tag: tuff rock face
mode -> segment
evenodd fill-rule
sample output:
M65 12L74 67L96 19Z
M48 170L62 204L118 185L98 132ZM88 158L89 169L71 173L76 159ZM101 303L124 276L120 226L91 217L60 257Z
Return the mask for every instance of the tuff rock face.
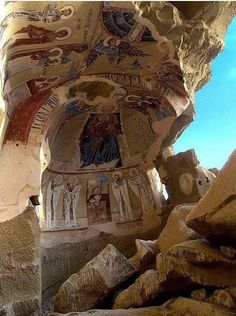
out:
M217 177L216 181L212 187L208 192L194 208L187 217L186 220L187 225L203 236L219 239L224 243L224 238L236 240L236 230L235 232L236 223L236 151L234 151L225 165Z
M113 289L114 297L114 303L112 308L119 313L119 309L140 308L161 301L164 296L177 297L179 293L185 292L190 298L176 298L165 303L163 307L177 315L184 315L191 310L191 315L207 315L207 313L218 315L234 315L236 293L235 289L236 279L236 269L235 248L231 238L225 239L224 245L215 244L212 238L213 234L210 235L210 239L205 239L200 235L200 231L196 232L187 226L189 223L186 219L196 212L196 208L204 201L204 197L198 204L189 204L177 206L172 212L163 231L157 240L153 241L136 240L137 253L130 261L138 262L137 266L141 274L130 286L116 294ZM217 184L220 179L225 179L224 186L230 188L231 179L229 177L229 172L233 176L232 168L234 153L222 170L212 188L206 196L207 197ZM148 269L150 262L154 261L154 254L156 254L156 269ZM146 264L146 268L140 269L141 264L145 265L145 255L148 260ZM209 217L204 218L202 216L200 220L207 222ZM229 229L227 237L231 237L231 232ZM232 215L235 210L231 209ZM214 226L211 231L214 232ZM229 184L226 183L228 178ZM142 275L142 270L145 271Z
M155 239L154 241L149 240L145 241L145 240L136 239L136 241L135 242L137 251L135 255L129 259L129 262L133 264L138 270L143 271L141 270L146 270L149 264L152 263L158 251Z
M179 205L174 208L171 212L166 225L156 241L156 244L159 251L165 253L168 249L177 244L190 240L198 238L198 234L193 230L186 225L185 219L190 212L193 208L195 204L182 204L184 205Z
M198 202L201 198L213 184L215 179L215 174L204 168L200 166L196 154L194 150L188 150L188 151L174 155L166 157L159 157L155 160L155 164L160 176L162 182L165 186L168 193L168 203L173 207L176 205L186 203L194 203Z
M223 49L225 32L236 11L236 2L166 2L162 1L94 2L67 1L45 2L7 1L1 28L1 50L2 68L0 122L0 251L0 314L8 316L40 316L41 293L48 291L52 297L60 284L54 310L72 315L112 315L117 316L194 315L235 315L236 253L235 236L235 152L215 181L216 171L211 172L201 167L193 150L174 155L171 146L195 117L194 94L211 78L211 62ZM129 259L125 258L117 249L110 245L97 255L101 248L112 241L127 239L127 246L134 237L140 238L136 241L137 253ZM37 216L31 208L24 212L29 197L38 196L42 191L42 206L39 213L41 232L39 228ZM98 307L103 300L111 308L124 308L124 310L87 310ZM154 302L159 306L169 294L172 299L162 306L141 308ZM160 179L167 187L169 199L165 204ZM170 211L172 211L166 226L158 238L160 228ZM91 236L96 230L101 237L94 246ZM77 244L78 256L71 255L73 244ZM72 270L77 272L61 285ZM177 297L181 291L188 294L184 297ZM144 235L156 240L144 241ZM40 258L40 248L46 246ZM126 249L127 253L132 256L133 251ZM137 306L141 309L127 309ZM97 256L89 262L93 254ZM137 279L130 285L136 275Z
M62 315L71 316L87 316L91 315L98 316L156 316L205 316L213 315L222 316L234 316L235 312L229 310L208 302L200 301L181 297L177 298L169 301L163 305L159 307L150 307L135 309L130 309L126 310L122 309L114 310L92 310L87 312L62 314L56 313L51 313L50 316L58 316Z
M106 248L90 261L77 273L71 276L60 288L57 294L54 309L55 311L64 313L74 311L85 311L93 308L103 301L111 291L118 287L137 272L134 266L131 265L128 260L111 245L108 245Z
M191 296L194 300L209 302L204 305L205 310L200 309L198 316L203 314L208 310L212 308L212 304L231 309L235 309L235 295L236 273L235 249L231 237L231 230L222 229L224 233L228 234L224 241L224 246L220 246L212 243L212 235L214 237L214 226L211 231L210 240L203 239L199 239L199 235L193 230L193 226L190 221L191 230L185 225L190 223L185 219L196 214L196 210L205 198L203 198L196 206L190 205L184 208L179 206L175 208L170 216L166 226L155 243L163 246L156 258L156 270L148 270L137 279L134 284L116 296L113 308L134 308L140 306L147 305L155 299L157 300L167 293L179 293L182 291L189 291L200 286L206 286L200 290L196 290L192 292ZM221 179L225 179L224 188L230 188L231 179L229 175L234 176L232 169L235 169L234 152L224 167L212 188L213 192L213 196L211 198L211 190L206 196L210 201L214 201L214 188ZM208 222L210 216L200 217L204 228L204 222ZM167 231L171 232L171 227L175 227L172 232L173 236ZM184 311L184 305L180 308L180 311ZM232 207L231 215L235 214ZM191 299L188 303L195 304ZM218 233L218 227L216 227L215 232ZM200 235L200 229L197 230ZM212 293L212 288L215 289Z
M28 316L33 314L38 315L40 308L41 300L40 277L40 230L37 216L33 207L28 207L22 214L9 221L0 224L0 308L0 315L8 316L15 315L19 316L22 315Z
M145 306L146 303L150 301L157 296L160 291L160 285L157 274L156 270L148 270L138 278L133 285L132 285L127 289L122 292L116 297L113 307L113 309L125 309L138 307Z

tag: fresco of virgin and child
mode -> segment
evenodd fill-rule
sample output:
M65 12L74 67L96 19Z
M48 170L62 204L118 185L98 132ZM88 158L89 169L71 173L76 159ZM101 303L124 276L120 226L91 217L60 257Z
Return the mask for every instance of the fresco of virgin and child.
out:
M80 159L81 163L80 168L91 166L96 167L103 164L110 163L110 167L121 167L121 160L119 147L118 140L118 136L122 134L119 115L120 114L114 113L107 115L95 114L91 114L88 119L86 124L80 136Z

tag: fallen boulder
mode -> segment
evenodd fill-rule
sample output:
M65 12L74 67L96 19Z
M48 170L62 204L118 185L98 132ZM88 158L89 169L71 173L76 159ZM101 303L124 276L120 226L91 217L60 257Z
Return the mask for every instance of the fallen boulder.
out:
M231 155L229 159L222 169L213 185L206 194L191 211L186 218L187 225L195 231L208 239L224 243L225 239L226 238L236 242L236 149Z
M127 289L118 294L118 295L115 300L113 307L113 309L124 308L126 309L132 307L139 307L144 305L155 297L158 293L160 289L158 278L157 271L153 270L148 270L143 274Z
M228 263L234 263L236 266L236 261L230 259L226 256L218 249L214 247L206 240L202 239L197 239L199 240L194 240L183 242L185 243L178 244L169 249L170 250L166 253L169 255L181 258L185 258L188 262L193 263L205 265L211 264Z
M166 158L161 155L157 156L155 161L155 165L160 176L162 182L165 186L166 190L168 194L168 199L167 201L169 205L174 206L185 203L197 203L201 198L204 195L214 182L216 177L213 173L206 169L200 166L198 159L194 150L194 149L179 153L175 155L168 155Z
M155 263L155 257L158 251L156 243L156 241L148 240L147 241L139 239L136 239L135 242L137 251L135 255L129 259L130 263L134 265L139 271L146 271L148 266L153 262Z
M218 306L209 302L200 301L182 297L178 297L170 300L163 305L156 307L148 307L135 309L127 309L105 310L91 310L86 312L70 313L66 314L52 313L48 316L91 316L89 315L98 316L207 316L211 315L218 316L235 316L235 311L231 310Z
M210 264L202 264L191 263L187 261L184 257L177 257L170 255L159 254L157 257L157 264L158 278L161 286L167 291L174 291L174 285L177 286L176 290L180 290L182 286L186 288L188 284L194 284L206 286L220 287L233 286L236 284L236 266L234 262L230 263ZM180 285L177 280L182 280Z
M186 226L185 219L196 204L182 204L184 205L179 205L174 208L169 217L166 225L156 241L156 245L159 251L160 252L164 253L173 246L180 243L190 240L200 238L198 234L193 230Z
M86 312L68 313L67 314L53 313L49 314L49 316L101 316L168 316L180 316L174 312L170 312L164 307L159 306L161 307L150 307L135 309L127 309L107 310L90 310Z
M218 306L208 302L200 301L182 297L177 298L170 301L163 305L168 309L176 312L176 315L181 316L207 316L211 315L218 316L235 316L235 312Z
M213 303L217 305L223 306L227 308L231 309L236 307L235 301L230 292L227 288L225 289L219 289L215 290L213 294L208 298L208 301Z
M134 275L137 271L135 267L114 247L109 245L101 251L97 256L90 261L77 273L72 275L59 289L57 293L54 307L54 311L62 313L81 311L86 311L98 306L104 299L109 294L124 282Z

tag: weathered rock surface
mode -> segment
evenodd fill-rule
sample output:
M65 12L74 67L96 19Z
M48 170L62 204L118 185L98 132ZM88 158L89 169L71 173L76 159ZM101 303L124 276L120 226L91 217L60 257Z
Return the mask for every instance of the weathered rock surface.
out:
M166 157L158 156L155 162L158 171L162 182L165 186L168 194L168 204L175 206L180 204L187 203L197 203L200 199L207 191L212 185L215 179L215 175L208 170L200 166L196 154L194 150L188 150L188 151L180 153L176 155Z
M227 289L216 289L213 294L208 298L208 301L218 305L225 306L223 307L229 308L231 309L236 307L236 305L234 299L231 294L229 290Z
M109 244L105 249L100 252L95 258L90 261L77 273L72 275L60 288L57 294L54 309L57 312L65 313L75 311L85 311L95 307L102 302L104 298L125 281L134 275L137 271L135 267L129 263L129 262L116 248Z
M225 237L232 240L236 241L236 149L231 155L229 159L221 171L212 187L188 215L186 218L186 224L200 234L209 238L217 239L223 242Z
M221 252L226 256L231 259L234 258L236 258L236 249L234 247L228 246L221 246L220 249Z
M128 309L108 310L92 310L85 312L80 312L76 313L76 312L64 314L56 313L52 313L48 316L61 316L59 315L68 316L119 316L179 316L174 312L169 311L164 307L145 307L147 308L132 309Z
M150 263L153 262L158 251L156 243L156 241L148 240L147 241L139 239L136 239L135 242L137 251L135 255L129 259L129 262L134 265L137 269L141 271L146 270Z
M211 169L207 169L214 174L215 174L216 177L220 172L220 170L216 168L209 168Z
M158 293L160 289L157 271L153 270L148 270L138 278L133 285L132 285L127 289L121 292L116 298L113 307L113 309L123 308L138 307L145 305L148 301L152 300Z
M127 258L129 258L136 252L135 240L141 236L146 239L154 239L158 231L156 229L144 234L135 234L120 236L116 236L112 234L107 234L103 232L96 231L93 228L93 234L86 234L81 240L76 231L46 233L42 233L41 245L42 261L42 295L44 300L47 299L56 294L61 284L65 282L68 278L71 275L78 272L83 266L101 252L108 244L112 244L117 249Z
M202 289L195 290L191 292L191 298L193 299L200 300L204 300L207 296L206 289L204 288L200 288Z
M160 252L165 252L173 246L180 243L185 242L185 241L195 239L200 237L193 230L186 226L185 221L186 216L187 216L194 206L196 204L182 204L184 205L179 205L174 208L169 217L167 223L165 227L159 236L157 240L157 248L158 248Z
M208 302L200 301L182 297L178 297L178 298L164 304L167 308L168 309L176 312L176 315L181 316L214 316L235 316L235 312L227 309L221 308L218 306Z
M2 223L0 223L0 315L4 315L11 316L15 315L20 316L28 316L39 312L41 296L40 291L40 230L37 216L33 207L28 207L24 212L13 219Z
M163 305L159 307L150 307L135 309L128 309L106 310L91 310L87 312L75 313L62 314L56 313L52 313L48 316L58 316L62 315L69 316L91 316L89 315L98 316L235 316L235 312L221 307L208 302L200 301L186 298L182 297L177 298L167 302Z
M203 239L197 239L199 240L195 240L187 241L183 243L176 245L169 249L168 253L166 254L171 255L180 258L185 258L188 262L192 263L196 263L204 265L222 263L232 263L236 264L236 261L234 262L227 257L222 254L219 249L215 248L211 245L210 246L209 242Z
M225 288L217 289L212 292L211 294L207 293L206 289L204 288L198 290L194 290L191 294L191 298L196 300L205 301L221 306L226 307L224 308L234 309L236 306L235 287L227 287Z
M185 73L185 80L188 91L193 94L194 90L203 86L210 78L211 72L209 63L223 48L223 38L227 28L232 18L235 14L236 6L234 2L209 2L205 1L192 3L190 2L177 1L171 3L173 8L165 6L163 2L140 2L139 5L141 13L141 17L146 18L146 25L152 25L152 28L167 38L172 40L177 50L177 54L183 64L183 69Z
M232 286L236 284L236 267L235 263L230 264L226 263L216 264L205 264L207 265L192 263L188 262L185 258L181 257L176 257L169 255L158 254L157 259L157 268L159 281L162 286L167 291L172 288L174 281L181 279L183 280L182 284L180 284L181 287L184 286L184 281L186 282L186 288L188 284L195 284L207 286L219 287Z

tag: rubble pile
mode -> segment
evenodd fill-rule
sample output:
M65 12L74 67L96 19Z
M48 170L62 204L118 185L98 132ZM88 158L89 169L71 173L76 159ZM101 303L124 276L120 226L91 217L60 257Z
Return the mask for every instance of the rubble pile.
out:
M102 252L75 275L71 276L61 287L58 292L54 311L63 312L85 312L72 315L88 315L92 311L87 312L90 308L96 308L98 302L113 294L111 310L94 310L92 315L115 315L166 315L167 310L169 315L236 315L236 246L235 242L236 236L236 152L235 150L215 180L213 185L198 203L178 205L173 209L165 227L157 240L152 241L136 240L137 254L128 260L121 255L115 248L109 245ZM129 287L124 281L131 280L138 270L140 274ZM67 308L59 308L64 302L66 302ZM82 283L82 276L88 280ZM50 315L60 315L55 312Z

